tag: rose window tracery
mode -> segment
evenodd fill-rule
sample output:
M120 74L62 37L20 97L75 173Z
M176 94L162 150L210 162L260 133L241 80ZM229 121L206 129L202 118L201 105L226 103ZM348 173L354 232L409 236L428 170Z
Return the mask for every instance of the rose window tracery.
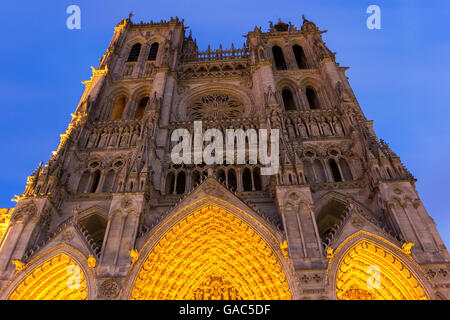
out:
M238 118L242 116L244 111L243 104L236 98L227 94L210 94L201 97L191 104L191 105L188 109L188 115L191 120L204 120L229 119Z

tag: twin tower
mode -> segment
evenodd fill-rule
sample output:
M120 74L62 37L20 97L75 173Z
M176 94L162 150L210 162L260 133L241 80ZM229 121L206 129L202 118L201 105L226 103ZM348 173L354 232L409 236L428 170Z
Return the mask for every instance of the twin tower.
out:
M175 17L165 21L135 24L129 17L117 24L111 43L90 80L83 82L86 88L56 151L48 162L40 165L28 179L24 193L17 197L17 208L1 214L0 299L408 299L450 299L450 257L415 188L415 179L385 142L376 137L371 122L365 118L345 75L346 67L340 66L322 39L323 31L305 17L300 28L280 21L266 30L257 27L247 34L245 46L201 51L182 21ZM279 130L279 170L273 175L262 175L263 163L174 163L170 155L175 143L170 139L174 130L184 129L193 135L194 121L201 121L202 129ZM244 148L248 157L250 151L248 143Z

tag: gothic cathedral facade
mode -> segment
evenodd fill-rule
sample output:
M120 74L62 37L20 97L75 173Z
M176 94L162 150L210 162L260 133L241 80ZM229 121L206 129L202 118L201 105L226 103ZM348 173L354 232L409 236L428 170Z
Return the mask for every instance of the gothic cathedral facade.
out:
M192 35L178 18L157 22L133 24L130 17L117 24L112 41L90 80L84 82L85 90L57 150L45 165L41 164L29 178L15 209L1 211L0 299L398 299L450 299L450 257L433 221L424 207L415 188L415 179L385 142L376 137L371 122L365 118L345 75L346 68L339 65L322 39L323 31L305 17L300 28L280 21L264 31L257 27L248 33L243 47L200 51ZM183 128L192 134L195 121L202 121L202 129L279 130L279 170L274 175L263 175L261 163L177 164L171 160L173 130Z

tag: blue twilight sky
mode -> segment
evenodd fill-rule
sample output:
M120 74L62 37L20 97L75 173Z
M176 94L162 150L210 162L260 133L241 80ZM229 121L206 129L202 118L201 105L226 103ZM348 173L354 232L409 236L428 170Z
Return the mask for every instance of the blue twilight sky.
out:
M191 27L200 48L236 45L241 46L245 39L241 37L257 25L267 30L269 21L276 21L280 18L300 27L302 14L328 32L323 37L331 50L337 52L337 61L352 68L346 73L367 118L373 120L376 134L387 141L418 180L417 187L425 206L438 225L438 230L450 249L450 219L447 201L450 194L450 144L449 108L450 92L450 47L449 36L450 2L442 0L417 1L409 0L370 1L302 0L291 1L241 0L214 1L180 0L151 1L73 0L55 0L50 1L3 1L0 7L2 14L0 65L1 74L0 85L1 116L0 121L0 164L3 170L0 176L0 207L14 206L10 199L24 191L26 179L42 161L46 162L59 144L59 134L64 133L84 88L80 81L89 79L91 75L90 65L97 66L112 37L115 25L132 10L134 22L165 19L175 16L185 19L185 25ZM67 30L66 25L66 8L73 3L81 7L81 30ZM367 7L373 4L381 7L382 30L370 30L366 27Z

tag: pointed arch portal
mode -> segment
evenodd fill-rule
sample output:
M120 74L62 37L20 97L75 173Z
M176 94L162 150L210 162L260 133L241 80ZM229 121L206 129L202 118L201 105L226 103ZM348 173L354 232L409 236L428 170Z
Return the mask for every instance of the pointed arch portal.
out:
M201 300L230 299L260 300L271 299L291 299L291 294L286 276L282 266L273 249L251 225L233 213L214 204L208 204L183 217L166 232L150 250L140 266L129 295L129 299L197 299Z
M69 256L63 253L61 253L46 260L34 268L21 280L9 297L10 300L86 300L88 292L87 287L85 274L79 264Z
M362 239L352 246L345 254L341 260L338 269L336 279L336 293L337 299L344 300L427 300L428 298L422 285L417 278L405 263L395 254L390 250L375 242L367 239Z

